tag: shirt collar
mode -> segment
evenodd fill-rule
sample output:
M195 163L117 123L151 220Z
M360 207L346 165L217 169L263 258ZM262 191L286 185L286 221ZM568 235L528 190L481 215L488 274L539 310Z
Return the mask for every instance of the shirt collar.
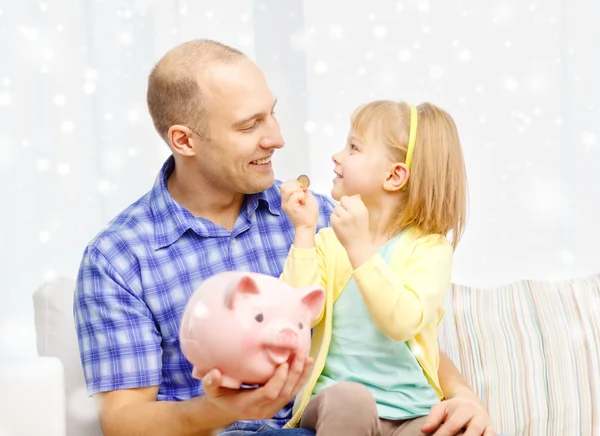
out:
M164 163L156 179L150 195L150 206L152 211L154 226L154 248L158 250L174 243L188 230L192 230L200 236L208 237L227 236L229 232L205 219L196 217L172 198L167 188L167 180L173 171L175 164L172 154ZM281 199L279 192L280 181L276 181L274 185L265 191L255 194L246 195L246 199L241 213L251 217L261 205L266 205L269 212L274 215L280 215Z
M265 205L271 214L279 216L281 211L281 197L279 189L281 182L276 180L272 186L266 190L255 194L250 194L246 195L246 199L245 206L248 216L252 215L260 205Z

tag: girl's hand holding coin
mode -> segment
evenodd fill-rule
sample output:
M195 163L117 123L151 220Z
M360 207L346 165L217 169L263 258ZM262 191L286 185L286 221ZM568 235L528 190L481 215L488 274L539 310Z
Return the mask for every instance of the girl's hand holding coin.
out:
M289 180L283 183L280 188L282 199L282 208L289 217L296 229L301 228L316 228L319 214L318 205L315 198L308 189L310 185L310 179L305 175L301 175L295 180Z

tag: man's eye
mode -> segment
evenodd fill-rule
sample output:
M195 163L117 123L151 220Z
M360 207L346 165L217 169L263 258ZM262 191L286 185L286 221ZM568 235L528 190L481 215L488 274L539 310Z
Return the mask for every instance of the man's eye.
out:
M257 123L254 123L253 125L246 128L240 129L245 132L249 132L253 130L254 130L255 126L256 128Z

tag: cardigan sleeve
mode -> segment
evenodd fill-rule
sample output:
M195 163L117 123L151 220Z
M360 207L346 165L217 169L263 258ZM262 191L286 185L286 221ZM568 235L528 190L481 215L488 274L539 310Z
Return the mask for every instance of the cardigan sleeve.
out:
M392 339L403 342L412 338L419 333L424 326L437 317L445 295L451 284L451 273L453 257L453 248L445 236L436 234L422 237L416 240L408 260L402 260L403 256L392 256L392 262L387 263L378 253L354 271L353 276L361 292L366 306L379 330Z
M298 248L292 245L286 259L280 279L292 286L298 288L314 285L321 286L325 289L327 288L326 277L326 262L325 253L326 239L322 233L327 229L323 229L315 235L315 247L310 249ZM324 312L324 306L317 318L312 322L313 326L320 322Z

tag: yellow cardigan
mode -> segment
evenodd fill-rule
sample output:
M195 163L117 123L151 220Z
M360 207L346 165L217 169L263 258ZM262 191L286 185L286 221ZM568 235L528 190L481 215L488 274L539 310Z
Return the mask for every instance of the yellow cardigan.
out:
M334 303L352 276L360 290L365 304L379 330L395 341L408 342L423 370L426 377L441 400L443 396L438 377L439 353L437 341L437 328L444 314L443 299L451 284L451 273L453 257L453 247L444 235L436 234L423 236L418 231L410 229L402 234L396 244L389 265L378 253L354 271L345 250L331 228L323 228L316 236L314 249L300 249L292 246L280 278L287 283L296 287L319 285L326 289L325 305L319 316L313 323L313 332L310 355L315 361L313 372L295 400L292 417L285 427L296 427L306 406L310 400L312 391L323 369L328 352L332 333L332 312Z

